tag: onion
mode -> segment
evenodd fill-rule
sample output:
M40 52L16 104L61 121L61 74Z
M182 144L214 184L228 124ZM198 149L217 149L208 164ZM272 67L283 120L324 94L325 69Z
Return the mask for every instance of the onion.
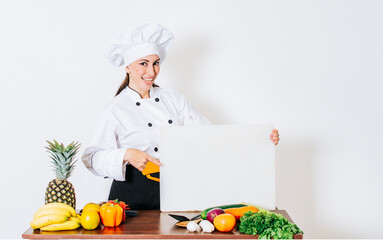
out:
M225 213L223 209L219 208L213 208L215 209L211 209L207 214L207 218L206 219L212 223L213 223L215 217L221 214L224 214Z

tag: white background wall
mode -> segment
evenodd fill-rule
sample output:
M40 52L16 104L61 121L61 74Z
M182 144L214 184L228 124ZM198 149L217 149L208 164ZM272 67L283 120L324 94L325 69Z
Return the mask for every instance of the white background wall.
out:
M216 124L253 123L275 123L280 132L281 140L276 152L277 170L277 207L286 210L305 233L305 238L383 238L382 221L383 208L381 136L383 131L382 97L383 31L383 1L252 1L248 0L216 1L197 0L189 1L107 1L9 0L0 2L0 91L1 197L0 238L19 238L28 227L34 211L44 203L45 186L54 178L45 148L45 139L56 139L66 144L75 139L83 144L80 155L88 144L97 112L113 97L124 76L123 70L115 68L106 60L109 39L122 28L146 20L153 20L171 29L176 37L176 44L162 67L158 82L162 87L176 89L185 94L195 108ZM89 201L98 202L106 199L110 182L92 175L79 161L70 181L74 184L79 208Z

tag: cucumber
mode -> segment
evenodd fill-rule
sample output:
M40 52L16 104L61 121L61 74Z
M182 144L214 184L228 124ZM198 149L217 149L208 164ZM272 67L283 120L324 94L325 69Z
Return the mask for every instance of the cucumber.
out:
M205 210L201 212L201 215L200 213L202 219L205 220L206 220L207 216L207 214L211 209L216 208L220 208L224 210L225 209L231 208L235 208L247 206L246 204L232 204L228 205L225 205L217 206L206 209Z

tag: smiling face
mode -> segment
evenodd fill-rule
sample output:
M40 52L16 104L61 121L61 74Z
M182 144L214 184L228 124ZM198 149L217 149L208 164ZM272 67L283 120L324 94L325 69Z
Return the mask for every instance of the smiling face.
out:
M142 98L149 98L149 91L153 84L160 70L160 66L159 64L160 60L158 55L149 55L139 59L127 66L125 70L129 75L129 87L135 90L140 93Z

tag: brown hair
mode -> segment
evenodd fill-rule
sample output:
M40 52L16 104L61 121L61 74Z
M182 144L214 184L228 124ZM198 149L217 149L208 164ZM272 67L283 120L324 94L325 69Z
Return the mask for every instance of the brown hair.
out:
M129 84L129 75L130 74L126 73L126 76L124 80L120 86L115 96L119 95L121 91L125 89ZM159 86L153 83L153 87L159 87Z

